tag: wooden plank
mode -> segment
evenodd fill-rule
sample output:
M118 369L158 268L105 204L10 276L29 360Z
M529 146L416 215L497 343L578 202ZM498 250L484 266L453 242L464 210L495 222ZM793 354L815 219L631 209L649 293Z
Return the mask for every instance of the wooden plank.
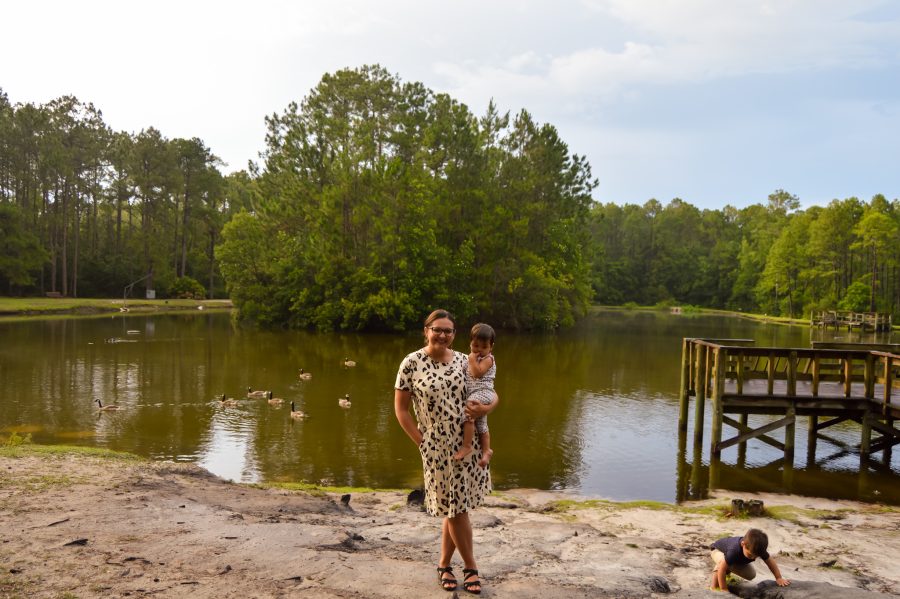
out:
M775 365L773 352L769 352L768 358L767 371L768 374L767 379L767 395L773 395L774 385Z
M873 428L879 432L885 435L889 435L895 437L900 436L900 430L897 429L885 423L883 423L873 418L869 424Z
M744 354L741 350L737 355L738 356L737 375L736 383L737 389L739 394L742 393L743 387L745 366L744 361Z
M717 452L744 441L751 439L794 423L796 417L790 416L781 419L759 428L753 429L750 433L746 433L718 443L716 447Z
M739 422L729 417L723 416L723 422L734 428L742 433L751 433L755 430L748 426L745 421ZM764 434L755 436L759 440L782 451L784 450L784 444ZM746 442L747 441L739 442L743 444Z

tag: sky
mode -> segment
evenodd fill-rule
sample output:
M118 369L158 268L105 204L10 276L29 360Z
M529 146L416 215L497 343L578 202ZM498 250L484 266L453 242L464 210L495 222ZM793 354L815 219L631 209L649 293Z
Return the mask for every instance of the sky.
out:
M416 81L465 103L475 115L483 115L491 98L503 112L528 111L537 122L554 125L572 153L586 156L598 181L595 201L640 204L653 198L665 204L677 197L703 209L765 203L769 194L782 189L798 196L804 208L854 196L866 201L879 192L891 200L900 197L900 0L464 0L436 2L430 0L178 1L12 0L3 3L0 43L0 87L13 103L45 103L66 93L97 106L112 129L136 133L153 126L169 138L199 138L226 163L224 173L244 169L264 150L265 116L283 112L291 101L300 102L326 73L377 63L404 81Z

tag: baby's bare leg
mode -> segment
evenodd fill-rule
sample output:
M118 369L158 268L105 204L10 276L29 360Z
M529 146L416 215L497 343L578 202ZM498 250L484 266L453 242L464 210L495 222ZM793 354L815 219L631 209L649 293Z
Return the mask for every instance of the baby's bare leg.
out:
M470 419L467 418L464 423L463 432L464 432L463 443L460 449L452 458L456 460L461 460L471 454L473 450L474 422Z
M479 460L478 465L484 468L490 463L493 453L490 443L490 434L488 430L483 433L481 433L479 437L482 450L482 458Z

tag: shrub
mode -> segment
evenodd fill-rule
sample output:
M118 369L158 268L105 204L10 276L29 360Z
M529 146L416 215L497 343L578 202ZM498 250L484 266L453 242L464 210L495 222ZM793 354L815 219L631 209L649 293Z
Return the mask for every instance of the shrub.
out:
M169 291L172 297L180 299L193 299L197 300L204 299L206 295L206 291L202 284L188 276L184 276L177 279L171 287Z

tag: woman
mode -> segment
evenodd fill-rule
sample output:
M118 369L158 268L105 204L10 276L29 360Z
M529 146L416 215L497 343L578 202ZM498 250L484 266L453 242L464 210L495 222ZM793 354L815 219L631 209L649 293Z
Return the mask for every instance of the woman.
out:
M490 407L473 401L466 404L464 376L468 361L467 355L451 349L455 334L455 323L451 314L444 310L434 310L425 321L424 333L426 346L406 356L400 366L395 386L395 413L403 430L419 447L423 462L425 490L425 508L430 515L443 517L438 576L442 589L453 592L458 586L450 565L452 555L458 550L464 563L463 588L470 593L480 594L481 586L473 550L473 534L468 512L481 504L485 495L491 491L490 470L476 465L481 456L481 449L476 440L475 450L462 460L453 460L463 442L463 424L466 416L475 417L486 415L497 405L496 400ZM415 414L415 420L408 410L411 403Z

